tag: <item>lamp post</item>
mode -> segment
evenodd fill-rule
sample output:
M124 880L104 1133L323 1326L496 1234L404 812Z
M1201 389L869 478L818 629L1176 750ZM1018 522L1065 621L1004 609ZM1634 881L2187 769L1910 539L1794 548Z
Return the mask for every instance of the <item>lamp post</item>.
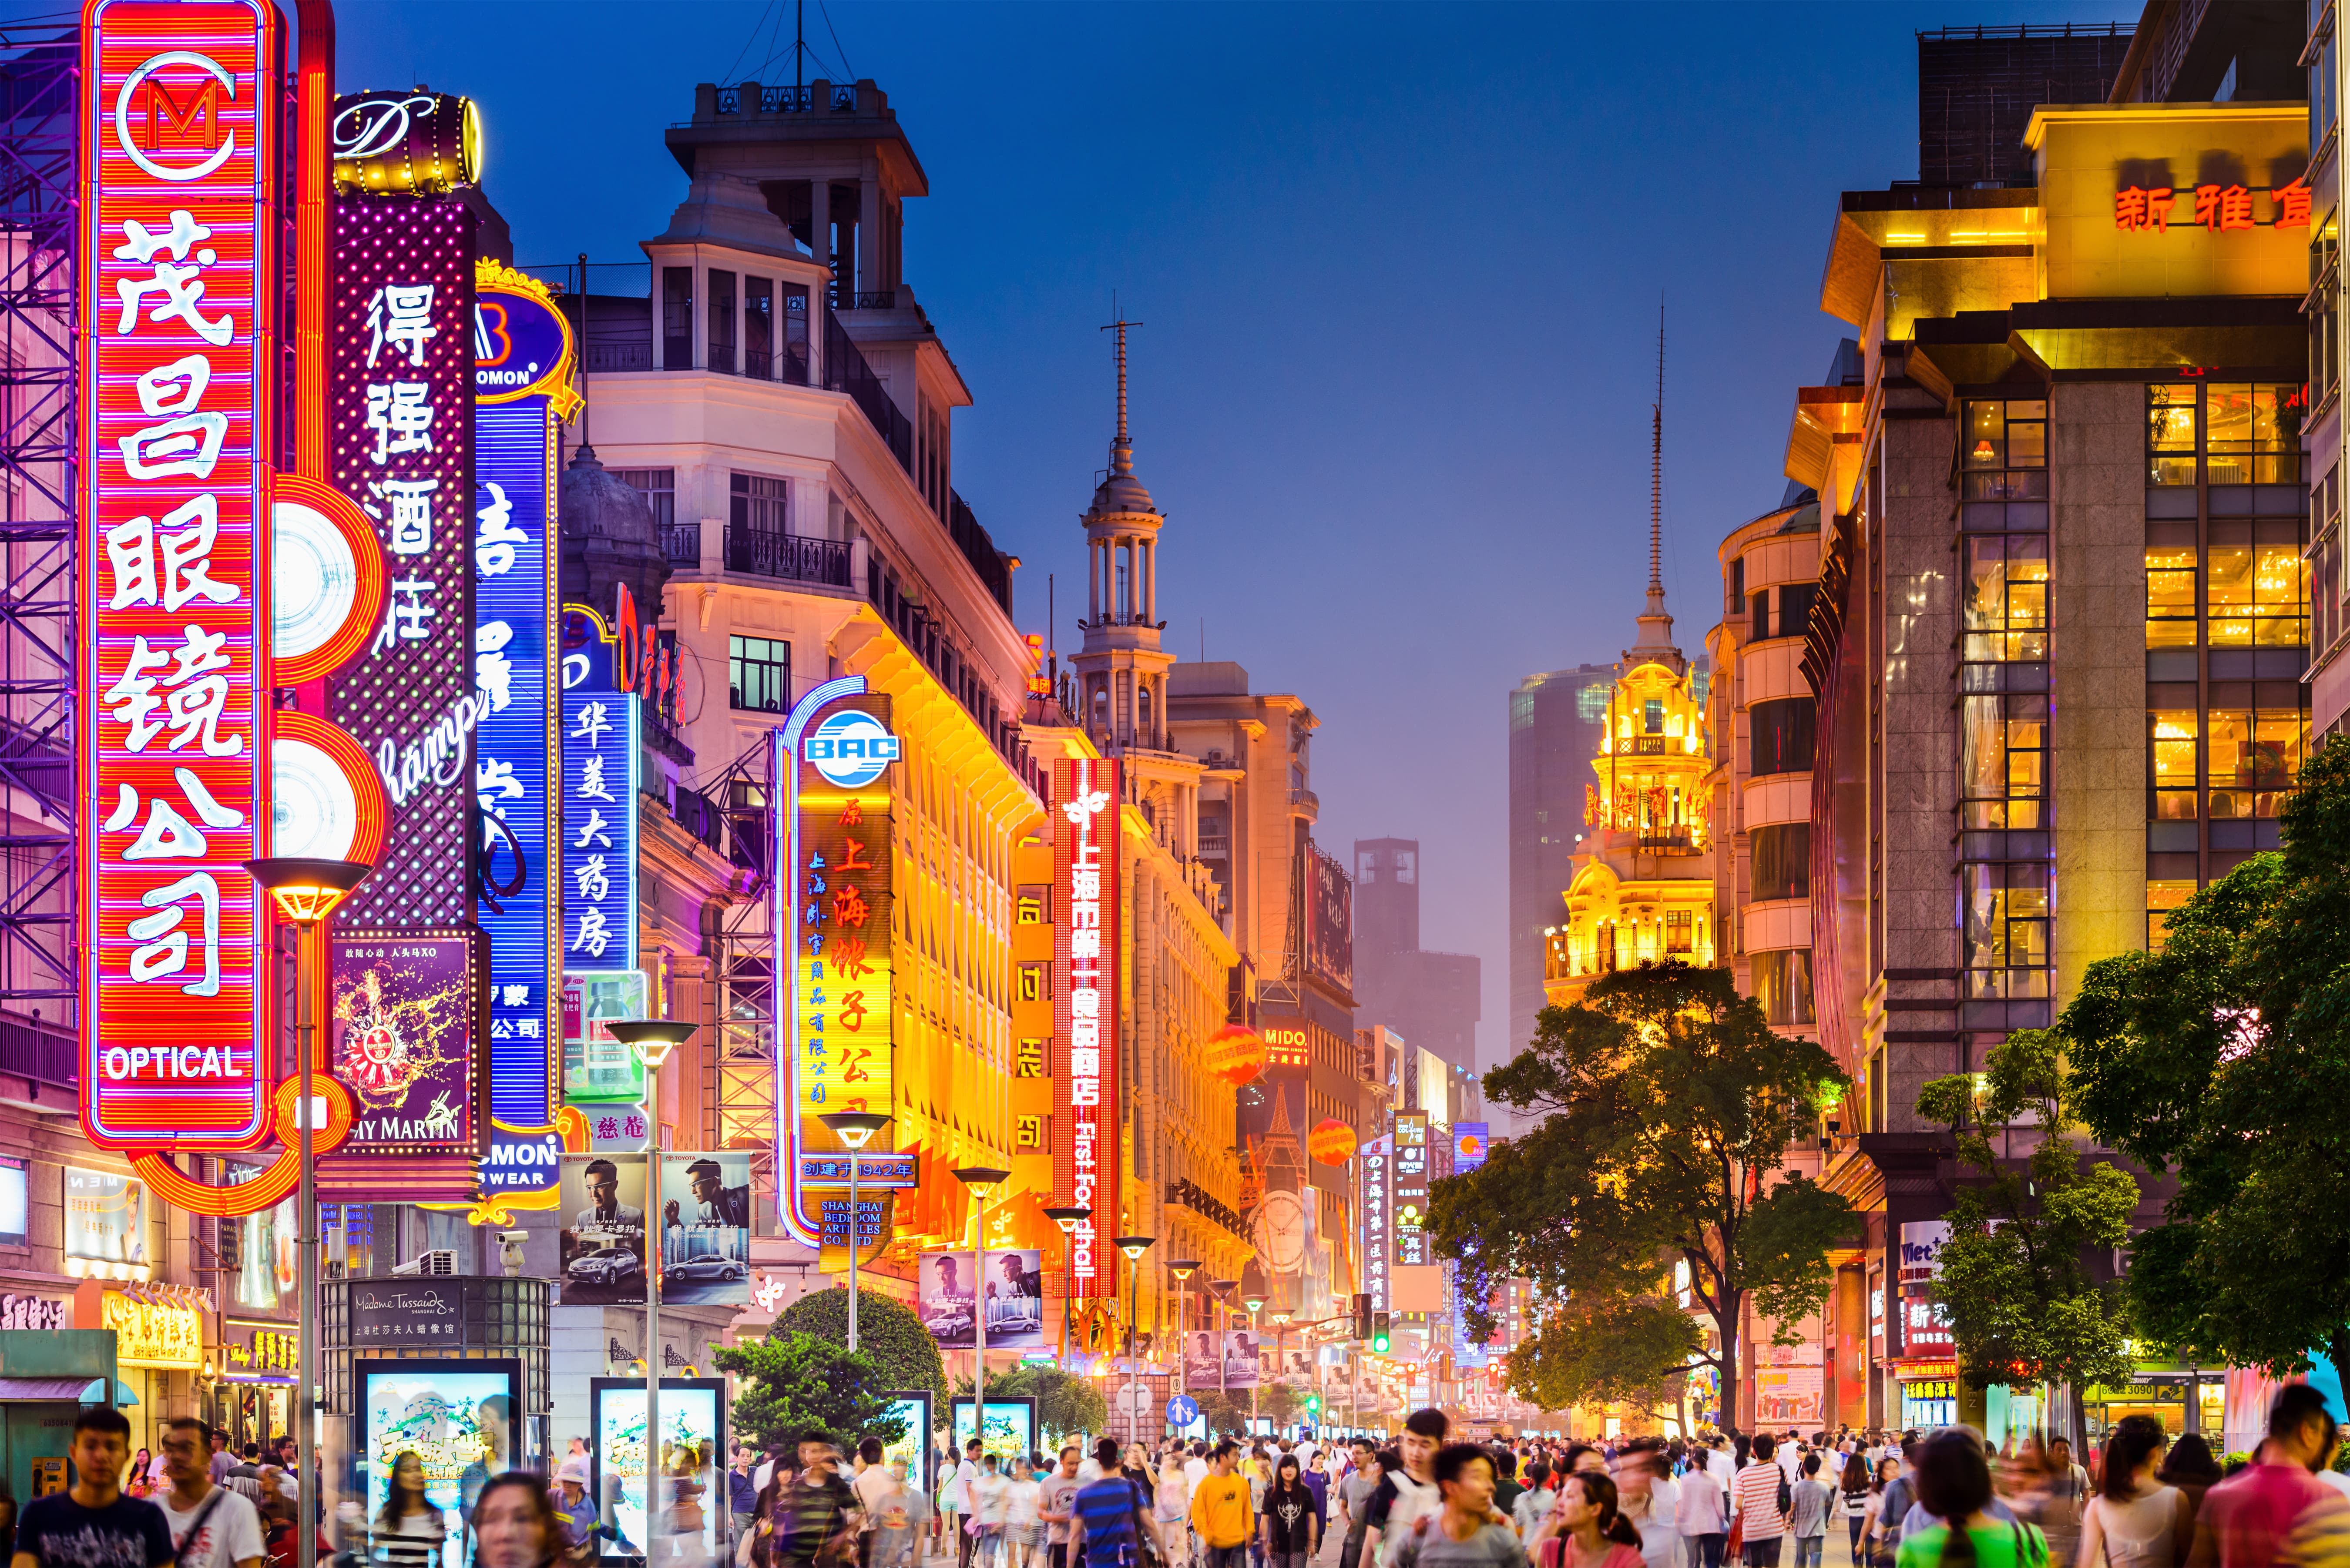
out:
M1181 1334L1189 1330L1185 1309L1187 1303L1185 1285L1190 1276L1202 1265L1200 1260L1185 1258L1168 1261L1167 1267L1178 1282L1178 1311L1176 1316L1176 1338L1174 1367L1178 1395L1188 1395L1188 1370L1181 1343Z
M983 1439L984 1427L984 1200L993 1189L1010 1179L1010 1171L997 1168L968 1167L953 1168L952 1175L971 1191L975 1200L974 1262L972 1300L974 1352L973 1375L973 1436Z
M606 1024L611 1034L637 1056L646 1070L647 1147L645 1378L646 1382L646 1550L649 1562L652 1560L652 1538L660 1511L660 1492L659 1388L663 1359L660 1331L660 1277L666 1243L666 1228L661 1212L660 1129L658 1119L657 1073L674 1049L697 1033L692 1023L664 1020L619 1020Z
M1258 1323L1258 1316L1266 1303L1262 1293L1253 1293L1243 1298L1243 1303L1249 1314L1253 1336L1261 1340L1261 1329ZM1251 1420L1250 1438L1254 1438L1253 1426L1259 1417L1262 1381L1262 1364L1260 1360L1258 1376L1252 1381Z
M1285 1356L1285 1329L1293 1320L1294 1314L1287 1310L1278 1310L1270 1314L1276 1334L1276 1348L1275 1362L1276 1375L1284 1379L1283 1386L1286 1386Z
M1064 1252L1064 1332L1061 1345L1062 1359L1066 1365L1070 1354L1072 1284L1072 1274L1075 1230L1078 1224L1090 1218L1093 1210L1087 1206L1056 1206L1045 1208L1043 1211L1061 1231L1065 1237Z
M847 1347L852 1353L858 1349L858 1256L861 1247L858 1227L858 1180L861 1152L872 1137L889 1125L889 1117L878 1113L859 1112L822 1113L817 1118L842 1141L850 1152L849 1209L847 1228L848 1248L848 1307Z
M298 1178L297 1196L300 1323L297 1338L298 1385L295 1413L297 1450L297 1516L304 1523L296 1541L297 1568L315 1568L317 1557L317 1476L311 1461L315 1445L316 1348L319 1242L314 1141L318 1115L313 1082L316 1030L312 994L318 970L317 948L321 925L374 867L365 863L298 857L264 857L244 862L257 885L268 891L281 918L296 927L296 973Z
M1206 1288L1209 1293L1218 1337L1216 1341L1219 1392L1228 1394L1228 1371L1222 1335L1229 1327L1229 1319L1231 1293L1237 1286L1238 1281L1212 1278L1206 1282Z
M1129 1262L1129 1304L1126 1337L1126 1349L1128 1365L1128 1401L1134 1441L1140 1442L1141 1418L1139 1386L1139 1365L1136 1342L1136 1317L1139 1312L1139 1262L1145 1251L1155 1243L1155 1236L1128 1235L1116 1238L1114 1243Z

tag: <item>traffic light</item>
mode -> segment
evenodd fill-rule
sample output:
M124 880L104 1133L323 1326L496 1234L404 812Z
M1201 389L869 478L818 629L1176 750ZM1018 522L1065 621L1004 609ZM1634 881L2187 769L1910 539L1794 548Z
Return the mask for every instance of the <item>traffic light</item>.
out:
M1370 1347L1373 1354L1385 1355L1390 1348L1390 1314L1384 1312L1372 1314L1370 1334Z
M1371 1296L1367 1293L1355 1293L1351 1298L1353 1324L1351 1337L1357 1340L1368 1340L1371 1333Z
M1309 1418L1318 1417L1322 1408L1322 1400L1319 1395L1308 1393L1304 1401L1304 1408Z

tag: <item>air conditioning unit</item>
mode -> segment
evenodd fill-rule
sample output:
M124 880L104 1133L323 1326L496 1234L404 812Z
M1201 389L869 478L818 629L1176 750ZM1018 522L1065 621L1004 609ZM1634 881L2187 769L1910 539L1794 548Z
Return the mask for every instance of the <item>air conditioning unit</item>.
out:
M395 1276L448 1276L456 1273L454 1251L445 1249L437 1249L425 1251L408 1262L396 1265L392 1272Z

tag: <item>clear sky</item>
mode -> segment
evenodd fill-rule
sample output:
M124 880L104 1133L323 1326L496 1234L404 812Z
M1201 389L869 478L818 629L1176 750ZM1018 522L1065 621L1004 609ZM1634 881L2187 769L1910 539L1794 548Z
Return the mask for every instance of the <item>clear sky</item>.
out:
M1244 663L1257 690L1298 692L1322 720L1312 757L1323 844L1345 860L1356 836L1421 840L1424 944L1483 958L1483 1060L1506 1054L1506 693L1527 672L1615 657L1629 641L1646 573L1649 422L1659 298L1667 312L1666 579L1680 646L1696 654L1720 605L1713 549L1726 532L1776 503L1794 387L1821 379L1844 327L1816 307L1836 192L1916 177L1916 29L1972 23L2135 21L2137 4L1430 5L868 3L808 4L807 30L824 57L886 89L933 192L907 210L905 274L976 397L957 418L955 483L1002 547L1018 555L1017 619L1043 628L1047 572L1065 576L1058 640L1069 649L1084 568L1078 525L1110 435L1112 295L1132 319L1137 469L1167 515L1159 601L1174 649ZM339 7L342 90L423 83L481 100L490 148L486 191L512 223L518 262L638 261L686 188L660 133L690 115L694 83L754 76L777 18L789 45L791 1L355 0Z

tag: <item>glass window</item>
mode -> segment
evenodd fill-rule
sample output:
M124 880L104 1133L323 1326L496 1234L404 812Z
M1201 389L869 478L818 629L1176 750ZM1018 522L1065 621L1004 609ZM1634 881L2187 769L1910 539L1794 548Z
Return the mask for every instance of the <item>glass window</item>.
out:
M736 274L729 270L712 269L709 273L708 325L709 367L728 375L736 373Z
M1966 926L1967 998L2043 997L2048 994L2048 874L2044 863L1969 864L1961 867Z
M2192 819L2198 815L2197 755L2200 717L2195 709L2166 709L2148 712L2151 815L2155 820Z
M1664 729L1664 703L1662 698L1650 698L1643 701L1643 733L1651 735L1661 734Z
M1963 658L1970 662L2041 662L2047 659L2048 543L2044 535L1973 535L1966 540L1968 576L1964 614L1966 634Z
M2307 566L2295 543L2251 542L2250 524L2214 523L2207 564L2207 589L2210 642L2213 647L2249 646L2293 647L2305 645L2308 636Z
M735 472L731 475L729 531L737 529L780 535L789 532L787 519L788 481L769 476Z
M1778 950L1753 953L1750 960L1751 981L1755 1001L1762 1007L1766 1022L1773 1025L1807 1025L1814 1023L1811 950Z
M1758 826L1751 830L1749 837L1752 858L1750 898L1756 901L1808 897L1809 888L1810 826L1808 822Z
M1960 466L1964 472L1963 497L1970 500L2039 499L2046 496L2045 403L2042 400L1970 401L1964 405Z
M1810 698L1790 698L1756 702L1749 708L1751 743L1751 777L1810 769L1814 762L1816 701Z
M1759 641L1769 638L1772 634L1770 628L1770 594L1767 588L1753 594L1751 602L1750 634L1752 640Z
M1665 950L1667 954L1689 955L1693 952L1694 912L1690 910L1669 910L1664 917L1665 937Z
M756 379L772 379L774 375L775 322L774 306L774 279L751 275L744 278L744 375Z
M1779 588L1778 624L1780 635L1790 637L1805 636L1812 606L1816 595L1816 583L1787 584Z
M2209 716L2209 805L2214 819L2276 818L2285 793L2291 789L2305 753L2307 740L2306 716L2295 710L2213 710Z
M732 706L737 710L781 713L789 710L790 644L785 640L736 635L729 637L729 674Z
M2045 826L2047 698L2043 695L1970 695L1962 699L1962 827L1969 829L2036 830Z
M2206 394L2206 442L2210 483L2298 483L2300 477L2299 437L2303 401L2301 387L2272 383L2212 383Z
M693 268L674 266L662 268L662 306L663 362L666 369L675 370L693 369L691 333Z
M657 524L665 528L675 521L674 470L664 469L617 469L612 471L614 476L639 492L645 499Z
M2196 592L2197 552L2192 545L2147 545L2145 554L2147 572L2147 648L2192 647L2197 643L2197 613Z
M2164 944L2167 923L2169 913L2178 908L2198 890L2196 880L2189 879L2152 879L2147 882L2147 946L2149 951L2160 951Z
M2185 385L2152 384L2147 389L2149 470L2147 482L2153 485L2193 484L2196 481L2196 388Z

